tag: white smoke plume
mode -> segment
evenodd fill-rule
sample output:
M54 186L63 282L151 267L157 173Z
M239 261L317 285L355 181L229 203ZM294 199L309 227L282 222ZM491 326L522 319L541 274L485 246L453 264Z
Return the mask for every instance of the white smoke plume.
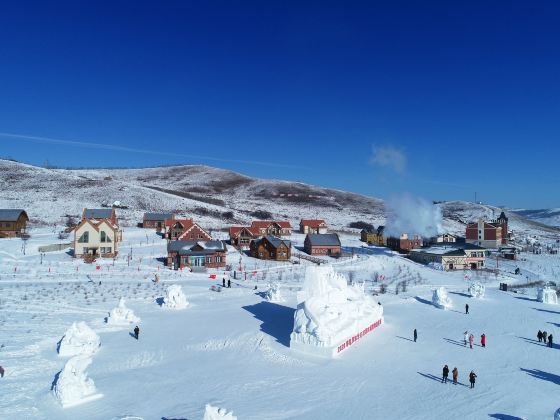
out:
M387 218L385 229L385 235L390 236L399 237L405 233L411 237L415 235L419 235L424 238L431 237L443 232L442 224L443 218L440 208L424 199L407 194L392 197L385 202L385 207Z

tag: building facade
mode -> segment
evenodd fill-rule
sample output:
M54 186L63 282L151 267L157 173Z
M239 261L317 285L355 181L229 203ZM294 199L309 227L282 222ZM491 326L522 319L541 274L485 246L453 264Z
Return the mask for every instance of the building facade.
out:
M92 258L99 257L114 257L118 254L119 244L122 240L122 232L119 228L119 226L114 224L108 219L83 219L74 229L74 239L73 243L74 251L74 257L81 258L88 257Z
M287 261L291 259L291 241L271 236L266 236L261 238L253 240L250 245L250 255L255 258L266 260Z
M310 255L333 256L337 257L341 255L341 243L337 234L332 233L330 234L308 234L305 239L304 244L304 251Z
M142 227L145 228L155 229L159 231L165 229L165 220L174 220L174 214L170 213L144 213Z
M166 229L165 238L171 240L196 241L208 241L212 240L211 235L203 229L191 219L167 219L165 222Z
M415 248L421 248L423 245L423 239L417 235L410 237L406 234L402 234L399 238L395 237L390 237L386 238L386 246L396 251L403 252L407 252Z
M442 268L446 271L464 269L479 269L484 268L486 257L486 249L482 247L468 243L457 245L451 243L447 245L435 245L430 247L410 250L408 257L414 261L425 264L434 263L441 264Z
M183 268L212 269L226 268L226 260L227 248L223 241L216 240L204 241L189 241L177 240L168 242L167 249L168 254L167 259L167 267L177 270Z
M480 219L475 223L469 223L466 228L466 242L486 248L495 249L502 245L502 227L486 222L482 219Z
M328 230L328 226L324 220L318 220L320 219L312 220L302 219L299 225L300 233L307 234L326 234Z
M27 227L27 223L29 219L27 214L24 210L20 209L0 209L0 238L13 237L20 237L26 235Z

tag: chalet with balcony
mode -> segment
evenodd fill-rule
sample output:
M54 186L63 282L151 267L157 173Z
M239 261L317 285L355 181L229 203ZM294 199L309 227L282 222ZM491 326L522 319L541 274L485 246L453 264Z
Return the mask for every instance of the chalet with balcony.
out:
M266 236L259 239L253 240L250 244L250 255L255 258L266 260L287 261L291 259L291 241L272 236Z

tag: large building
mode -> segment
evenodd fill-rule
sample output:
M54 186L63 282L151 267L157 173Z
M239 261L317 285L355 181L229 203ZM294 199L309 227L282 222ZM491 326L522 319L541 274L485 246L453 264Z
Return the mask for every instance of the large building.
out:
M177 240L175 241L169 241L167 247L168 256L167 259L167 266L176 270L184 268L189 268L203 270L210 268L222 268L226 266L226 254L227 250L225 244L221 240L199 241L187 241Z
M396 251L407 252L415 248L419 248L423 246L423 239L417 235L410 237L405 233L400 236L399 238L395 237L386 237L386 246Z
M387 244L387 239L384 234L384 226L379 225L377 229L373 227L364 229L361 232L361 241L365 242L371 245L386 246Z
M304 244L304 251L310 255L341 256L341 243L339 238L337 234L333 233L329 234L308 234L305 239Z
M114 224L110 219L94 219L84 218L74 229L74 239L73 243L74 251L74 257L83 258L110 257L115 257L118 253L119 244L122 240L122 232L119 228L118 224Z
M26 234L26 229L27 223L29 219L27 214L24 210L20 209L0 209L0 238L7 237L18 237L22 236Z
M434 263L440 264L445 271L461 269L479 269L484 267L486 255L485 248L475 245L467 243L458 244L456 243L444 243L424 248L418 248L410 250L408 257L414 261L425 264Z
M503 211L498 218L489 222L479 219L478 222L470 223L466 226L466 242L487 248L495 249L503 245L507 244L508 232L508 219Z

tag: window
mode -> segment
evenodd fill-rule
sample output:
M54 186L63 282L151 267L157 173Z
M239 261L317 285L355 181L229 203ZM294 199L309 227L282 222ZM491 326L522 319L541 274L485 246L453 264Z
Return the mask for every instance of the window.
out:
M89 241L89 232L87 231L83 233L78 240L79 243L88 243Z
M216 262L218 263L222 262L222 258L221 256L217 256L215 259Z
M207 257L206 261L207 263L211 263L212 262L212 258L211 257Z
M263 257L263 253L261 252L259 252L259 257Z
M110 237L107 235L105 231L101 231L100 235L100 239L102 243L106 243L106 242L110 243L111 241Z
M101 247L100 249L100 253L102 254L106 254L111 253L112 249L111 247Z
M203 235L202 234L198 234L198 239L202 239L203 237Z
M274 257L274 252L271 252L270 255L272 257Z

